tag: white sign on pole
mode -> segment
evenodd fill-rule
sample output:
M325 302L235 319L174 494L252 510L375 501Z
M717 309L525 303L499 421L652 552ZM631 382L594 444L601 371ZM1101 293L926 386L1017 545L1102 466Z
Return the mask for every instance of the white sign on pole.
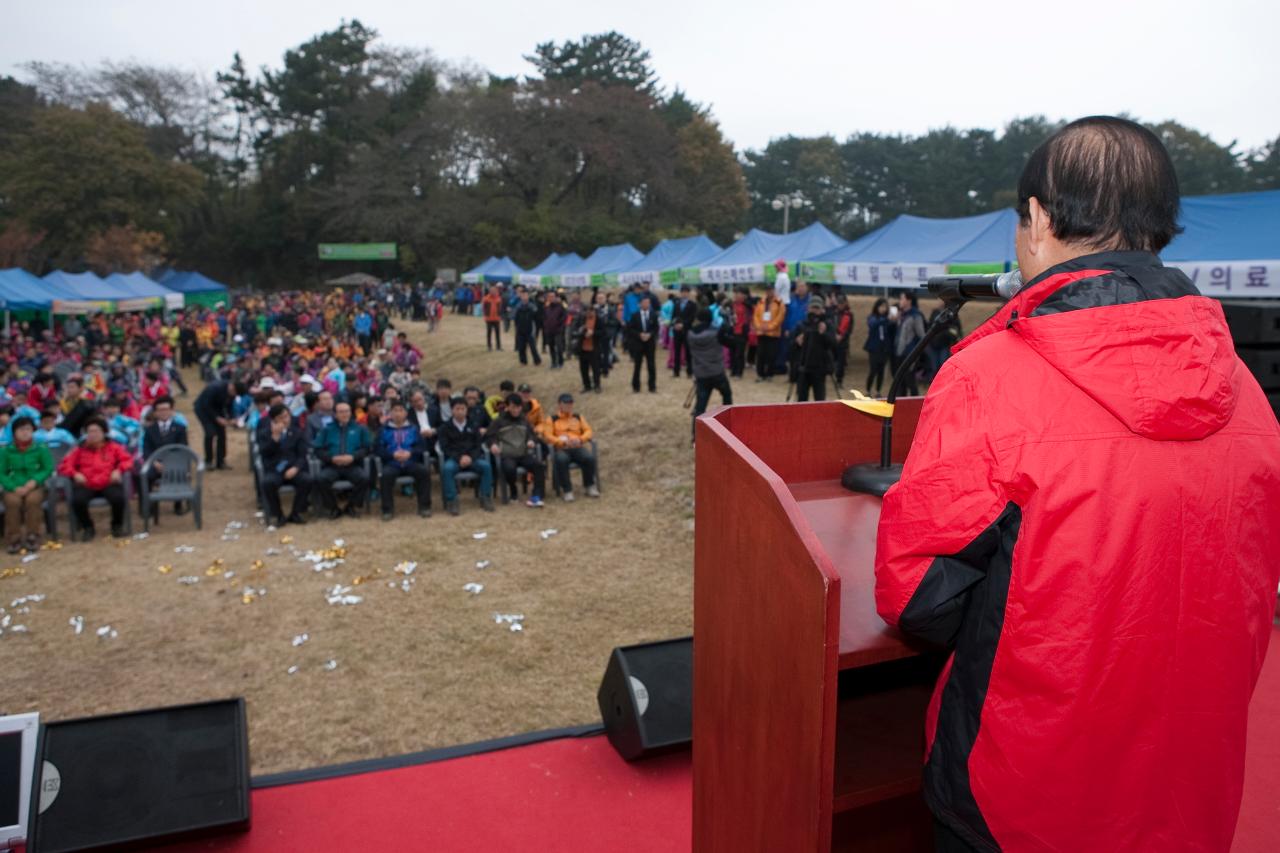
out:
M835 283L845 285L857 285L873 287L913 287L925 284L930 277L946 275L946 266L941 264L883 263L860 263L838 262L833 264L833 275Z

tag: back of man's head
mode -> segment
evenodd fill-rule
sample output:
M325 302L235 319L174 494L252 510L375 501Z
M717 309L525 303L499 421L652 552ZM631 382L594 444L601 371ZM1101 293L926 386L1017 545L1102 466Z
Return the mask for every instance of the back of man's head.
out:
M1024 226L1030 221L1029 202L1033 196L1048 214L1054 235L1059 241L1099 250L1130 250L1160 252L1181 229L1177 226L1180 198L1176 173L1166 148L1152 132L1131 120L1107 116L1084 117L1065 126L1038 147L1029 158L1018 183L1018 213Z

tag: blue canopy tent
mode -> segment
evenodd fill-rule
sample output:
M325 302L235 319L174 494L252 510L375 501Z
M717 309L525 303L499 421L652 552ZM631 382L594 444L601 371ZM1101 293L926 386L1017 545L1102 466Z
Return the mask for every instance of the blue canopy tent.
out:
M6 309L12 311L36 311L47 312L50 308L52 299L48 294L45 284L40 278L20 268L0 269L0 297L5 303Z
M498 258L491 256L475 267L463 273L462 277L462 282L468 284L474 284L483 280L483 276L485 272L498 262Z
M519 283L529 286L550 285L554 284L552 277L563 268L581 263L582 259L577 253L570 253L564 254L552 253L541 262L523 273L516 275L515 280Z
M875 288L921 285L930 277L948 272L993 272L1011 269L1016 263L1013 239L1018 217L1011 208L969 217L938 219L904 215L848 244L826 253L805 259L800 268L800 275L816 282Z
M557 273L560 286L578 288L606 284L605 275L618 272L632 265L644 255L628 243L623 243L599 247L586 258L576 264L563 268Z
M639 283L651 285L660 284L672 285L678 282L681 267L695 267L724 250L704 234L690 237L660 240L648 254L617 274L618 282L624 285Z
M162 305L167 308L182 308L184 300L181 294L152 280L140 272L136 271L127 274L113 273L108 276L106 280L113 285L126 289L139 299L162 299Z
M169 289L183 294L185 306L197 305L211 307L220 302L225 304L229 302L227 286L208 278L198 272L179 272L170 270L159 278L160 283Z
M778 260L785 260L790 266L845 245L844 241L820 223L816 222L804 228L786 235L780 235L753 228L741 239L720 253L697 264L682 268L681 280L712 284L729 285L772 281L776 274L774 263Z
M497 258L494 262L483 274L483 280L487 282L504 283L510 283L524 271L508 256Z
M1180 224L1184 229L1160 255L1166 264L1183 269L1204 294L1218 296L1275 298L1280 295L1280 190L1183 198Z

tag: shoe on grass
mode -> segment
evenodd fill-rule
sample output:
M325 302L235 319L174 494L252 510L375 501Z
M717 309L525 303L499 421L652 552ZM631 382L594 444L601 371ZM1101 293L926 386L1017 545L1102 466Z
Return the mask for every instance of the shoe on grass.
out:
M389 512L383 512L381 515L382 521L387 522L391 521L393 518L393 513Z
M540 497L532 497L526 501L526 507L541 509L545 506L543 499Z
M491 496L482 496L481 499L482 510L490 512L494 512L495 508L493 500Z
M432 515L432 511L430 507L423 507L418 510L418 516L422 518L430 518Z
M299 512L293 512L287 517L287 521L292 524L299 525L303 525L307 524L307 520Z
M593 498L598 498L601 496L600 492L597 486L593 485L586 488L586 496Z
M458 516L460 513L460 507L458 499L454 499L446 502L446 506L449 513L454 516Z
M574 493L571 491L565 491L562 495L564 502L569 503L574 501L575 499Z

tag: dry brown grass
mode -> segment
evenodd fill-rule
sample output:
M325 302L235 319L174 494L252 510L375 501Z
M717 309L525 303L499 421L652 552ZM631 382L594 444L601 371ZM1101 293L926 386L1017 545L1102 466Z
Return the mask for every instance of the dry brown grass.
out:
M604 498L566 505L551 497L541 512L513 504L488 515L464 491L462 516L443 515L434 479L436 516L423 522L411 513L411 501L401 498L397 520L383 525L377 518L321 522L270 533L256 519L243 437L232 436L231 470L206 476L205 531L167 512L148 539L119 545L104 540L41 553L24 575L0 580L0 606L31 592L48 596L14 621L26 623L30 633L0 635L0 667L5 683L0 712L38 711L51 719L241 695L248 700L253 772L261 774L430 748L596 720L595 689L612 646L689 634L692 627L692 461L688 412L680 407L690 384L660 371L658 394L631 394L628 362L578 407L600 435ZM410 334L425 349L424 375L495 388L502 378L529 382L547 406L561 390L578 391L576 363L561 371L519 366L512 351L486 353L480 321L450 315L437 335L409 323ZM344 565L322 574L291 556L280 540L287 534L301 550L325 548L341 537L349 548ZM786 382L757 384L749 378L733 383L738 402L781 402ZM324 590L378 570L383 576L355 588L366 600L355 606L329 606ZM394 565L407 560L419 563L411 592L387 587ZM522 634L494 624L494 612L525 614ZM862 380L866 365L856 340L849 381ZM223 541L224 526L234 520L248 523L236 541ZM230 580L205 575L215 558L237 576ZM268 589L261 599L242 604L243 584ZM120 632L116 639L98 639L94 629L107 623ZM77 637L67 620L83 615L85 632ZM305 631L311 640L295 649L290 638ZM478 596L463 590L472 580L485 586ZM201 578L193 587L176 582L184 574ZM868 304L859 298L855 309L860 325ZM972 328L982 311L966 313L966 328ZM546 527L560 532L544 542L538 532ZM328 658L339 662L334 672L321 667ZM174 553L179 545L194 545L194 553Z

